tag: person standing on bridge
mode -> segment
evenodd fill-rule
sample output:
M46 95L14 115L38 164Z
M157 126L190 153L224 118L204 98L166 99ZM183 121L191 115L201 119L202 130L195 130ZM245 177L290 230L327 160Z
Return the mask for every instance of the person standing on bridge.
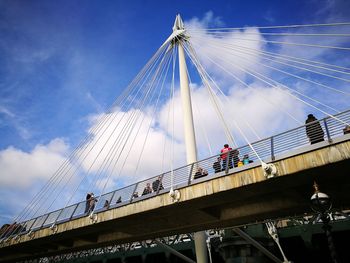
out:
M313 114L309 114L308 117L305 122L306 126L306 131L307 137L308 137L311 144L314 144L319 142L324 141L324 133L320 123L319 122L316 117L313 116Z
M213 168L215 172L215 173L219 173L221 170L221 159L222 158L218 157L216 162L213 163Z
M142 196L145 195L152 193L152 189L149 182L148 184L147 182L146 186L143 191Z
M90 207L89 202L91 195L90 193L87 193L86 198L85 208L85 212L86 214L89 210L89 205Z
M94 211L95 205L97 201L97 199L95 198L93 193L90 193L89 204L88 214L92 213Z
M223 171L226 170L227 163L229 163L230 166L232 166L232 161L231 157L232 157L230 153L232 150L232 148L227 144L225 144L223 149L221 149L221 154L220 156L222 160L222 169Z
M162 177L161 175L152 183L152 187L153 191L158 193L159 191L164 189L163 185L162 184Z

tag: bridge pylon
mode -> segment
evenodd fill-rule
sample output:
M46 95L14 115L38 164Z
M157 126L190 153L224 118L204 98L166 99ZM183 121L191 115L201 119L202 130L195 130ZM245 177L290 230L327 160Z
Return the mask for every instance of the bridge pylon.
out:
M187 163L189 164L197 162L197 151L192 108L191 97L187 73L187 68L184 50L183 45L186 38L184 25L180 15L178 14L176 17L173 28L173 34L178 37L176 43L178 47L179 67L180 83L180 87L182 103L183 112L184 128L186 151ZM204 263L208 262L207 248L206 241L206 235L204 231L194 233L195 246L197 262Z

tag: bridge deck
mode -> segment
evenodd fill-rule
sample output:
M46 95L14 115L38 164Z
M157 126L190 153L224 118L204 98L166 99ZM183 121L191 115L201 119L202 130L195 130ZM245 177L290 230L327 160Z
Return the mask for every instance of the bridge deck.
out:
M151 198L142 200L123 206L98 213L95 224L88 216L75 219L58 225L57 234L48 228L38 230L31 235L23 235L18 239L11 239L1 244L0 252L2 256L1 261L7 261L32 256L55 254L115 243L122 243L212 228L245 224L271 218L291 216L310 211L309 204L309 199L312 194L312 186L314 179L318 182L322 190L332 196L335 207L350 208L350 196L348 192L350 181L348 174L350 169L350 134L334 139L331 143L323 142L316 145L306 146L280 156L274 160L278 170L278 177L268 179L264 177L261 167L254 163L237 169L226 175L219 174L197 180L188 185L180 186L181 200L173 204L167 193L162 193Z

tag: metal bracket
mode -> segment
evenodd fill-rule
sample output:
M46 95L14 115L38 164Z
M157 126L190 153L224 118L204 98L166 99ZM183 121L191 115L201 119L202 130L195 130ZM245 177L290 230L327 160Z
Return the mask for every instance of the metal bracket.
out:
M171 187L169 194L169 195L172 200L172 202L176 202L175 203L179 202L179 201L181 197L181 195L180 191L176 190L175 190L172 188Z
M17 235L13 238L15 242L19 243L21 239L21 236L19 235Z
M33 239L35 236L35 231L34 233L31 229L27 234L27 236L31 239Z
M94 212L90 212L92 213L89 215L89 217L93 223L96 223L97 221L97 217L98 219L97 214L94 214Z
M264 174L264 175L267 179L272 178L276 176L277 176L277 167L273 164L271 163L267 164L263 162L262 163L262 167Z
M267 227L269 235L271 236L277 245L282 255L283 259L283 263L291 263L291 261L288 261L288 260L285 255L279 241L278 233L276 228L274 222L270 221L270 222L265 223Z
M56 234L58 230L58 226L56 224L52 224L50 227L50 228L54 234Z

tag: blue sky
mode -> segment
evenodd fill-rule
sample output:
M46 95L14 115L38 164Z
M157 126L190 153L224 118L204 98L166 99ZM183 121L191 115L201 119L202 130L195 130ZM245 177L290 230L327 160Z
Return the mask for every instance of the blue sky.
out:
M209 13L223 25L231 27L300 24L312 23L349 22L350 3L346 0L268 1L209 1L153 1L32 1L0 0L0 158L6 159L11 154L29 159L32 155L43 156L53 154L52 165L58 163L85 135L91 124L89 120L92 115L102 114L133 78L163 42L171 33L175 15L180 13L185 22L195 18L201 20ZM25 189L29 197L37 190L33 185L44 180L44 175L18 189L15 182L9 188L16 193ZM4 167L0 167L0 176L9 171L22 172L11 167L12 163L3 161ZM0 214L7 213L6 221L13 213L0 202ZM0 186L0 195L8 192L9 185ZM26 175L11 174L20 178ZM21 170L25 173L29 170Z
M242 1L207 1L202 1L200 5L192 1L179 1L175 4L164 1L60 1L0 1L0 30L1 35L0 46L0 110L0 150L11 145L22 149L29 150L39 143L46 143L57 137L64 137L74 144L80 137L86 126L85 116L106 109L141 68L157 48L169 34L176 14L180 12L184 20L196 17L202 18L206 12L211 11L228 25L233 26L309 23L317 23L334 14L333 21L344 21L346 9L346 1L282 1Z

